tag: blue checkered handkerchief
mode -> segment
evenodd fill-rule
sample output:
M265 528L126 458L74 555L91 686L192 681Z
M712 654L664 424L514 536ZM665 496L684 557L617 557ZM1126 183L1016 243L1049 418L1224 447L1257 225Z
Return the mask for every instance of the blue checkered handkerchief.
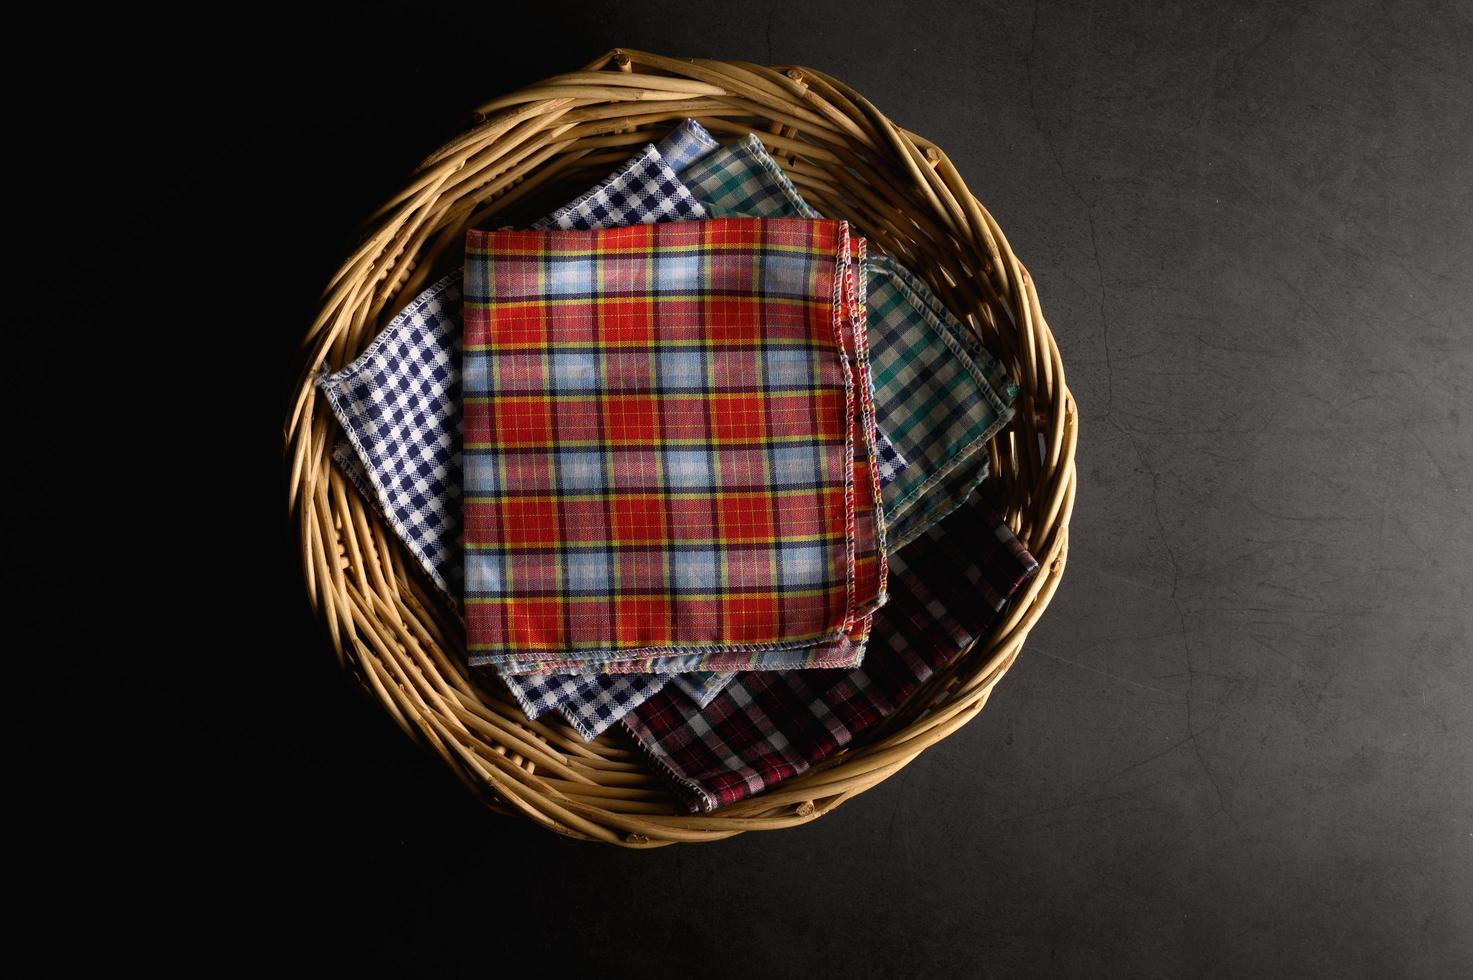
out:
M563 229L567 230L612 228L641 224L703 219L707 213L696 201L654 144L647 144L641 153L604 181L569 204L530 226L535 230Z
M515 675L503 678L529 718L536 718L556 708L583 738L592 740L632 710L665 687L669 679L667 675L655 674L592 675L580 674Z
M529 718L536 718L557 709L585 739L592 740L630 711L669 684L702 707L710 703L737 674L733 672L692 671L687 673L510 675L501 677Z
M350 479L380 511L438 587L454 597L460 595L463 570L461 559L460 349L462 333L459 276L449 276L432 285L396 316L358 359L340 371L320 377L317 382L344 429L346 437L333 454Z
M693 657L690 666L680 673L620 674L546 674L500 675L528 717L535 718L557 709L585 739L593 739L632 709L669 684L703 708L736 677L736 672L714 672L694 669L700 661Z

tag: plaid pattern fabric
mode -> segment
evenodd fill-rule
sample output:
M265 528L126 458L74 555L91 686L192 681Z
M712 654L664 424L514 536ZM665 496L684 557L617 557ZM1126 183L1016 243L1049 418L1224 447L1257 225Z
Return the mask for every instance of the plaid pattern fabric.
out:
M895 480L907 464L905 460L884 433L877 428L876 432L877 466L877 474L882 488Z
M868 295L877 412L909 465L884 490L886 516L892 527L891 549L902 547L963 502L986 475L985 446L1012 416L1011 403L1018 390L998 362L979 343L969 344L964 338L976 336L946 311L927 286L887 256L876 256L870 262Z
M681 175L681 180L714 217L741 215L765 217L776 216L821 217L801 196L779 164L769 155L760 139L751 133L738 142L722 146L689 167Z
M999 361L984 349L976 335L947 311L924 282L883 254L868 258L869 331L882 459L885 441L899 454L901 465L881 475L890 551L909 543L941 517L955 509L986 476L986 456L979 451L1011 417L1011 404L1017 390ZM766 216L817 216L754 134L716 150L682 173L680 177L713 216L740 212Z
M504 679L530 717L538 717L557 707L582 736L591 740L621 716L670 681L699 706L705 706L735 676L734 672L694 671L701 658L667 659L666 669L683 671L679 673L601 675L587 674L508 675ZM672 171L679 172L720 145L698 122L687 119L658 144L658 153ZM903 463L888 441L880 446L882 478L891 479ZM582 224L574 223L572 227L597 227L598 221L585 210ZM571 214L577 202L558 213ZM617 183L618 173L605 184ZM551 217L541 224L552 225Z
M851 379L834 331L843 319L838 280L848 229L843 222L729 219L582 232L469 232L465 306L466 620L472 661L520 671L519 662L550 670L570 654L586 664L686 653L695 648L747 658L755 652L796 650L839 638L855 623L857 602L852 564L854 510Z
M923 532L972 498L972 494L979 490L989 474L988 454L983 448L959 465L949 470L904 513L890 530L893 551L906 546L920 536Z
M621 725L669 780L691 813L709 812L767 790L803 772L848 745L895 710L923 682L982 637L1016 590L1039 566L998 517L970 503L958 509L907 552L893 557L890 602L876 614L875 641L863 667L848 671L743 672L704 709L697 709L668 690L658 693L625 716Z
M657 144L658 154L675 173L681 173L690 165L717 148L719 144L704 127L694 119L686 119Z
M337 372L320 376L316 382L340 422L352 451L339 447L334 457L340 461L368 461L345 469L350 478L377 507L435 584L451 596L460 592L461 463L458 426L460 361L459 276L437 281L394 318L358 359Z
M604 181L566 206L533 224L535 230L607 228L619 226L702 219L707 214L653 144L649 144L635 157Z
M697 659L642 656L603 656L590 661L570 658L543 660L510 657L498 663L502 672L646 672L688 671L695 667L725 670L824 668L854 667L862 660L874 609L883 603L887 568L884 524L877 505L875 416L869 374L865 305L858 301L864 290L865 241L852 239L840 286L847 315L839 320L839 334L849 376L848 388L855 397L855 409L850 415L854 478L851 564L854 569L855 594L860 597L852 626L845 636L835 641L797 648L768 650L754 654L744 650L704 654Z
M736 676L735 672L712 672L700 670L700 657L673 658L672 670L680 668L682 673L535 673L502 675L491 667L473 668L504 683L528 717L534 720L555 709L586 739L594 739L626 713L668 684L702 707L708 703Z
M852 442L863 451L856 454L856 539L855 550L856 578L860 595L875 595L877 600L862 609L864 613L871 613L885 601L885 588L888 576L887 529L881 508L882 490L880 472L883 466L879 446L877 415L870 361L866 295L867 287L867 243L863 238L852 237L848 260L843 269L845 299L850 315L841 322L841 341L849 360L851 389L857 402L853 423Z
M528 717L534 719L556 709L585 740L592 740L667 685L669 677L661 674L591 675L569 674L543 674L506 678L508 687Z
M471 668L483 677L500 681L506 686L529 719L536 719L556 710L587 740L594 739L634 707L668 685L702 706L710 701L736 676L735 672L710 672L701 670L701 657L691 656L683 658L668 658L668 672L619 673L587 672L503 674L498 667L484 666Z
M738 143L723 148L695 120L685 120L657 148L647 147L642 156L571 204L534 224L533 229L607 228L636 222L626 219L631 215L656 214L659 221L705 218L708 211L695 201L694 193L722 204L712 216L743 217L783 216L820 217L802 199L778 164L767 154L759 138L751 134ZM879 475L882 486L894 480L906 461L883 433L878 439Z

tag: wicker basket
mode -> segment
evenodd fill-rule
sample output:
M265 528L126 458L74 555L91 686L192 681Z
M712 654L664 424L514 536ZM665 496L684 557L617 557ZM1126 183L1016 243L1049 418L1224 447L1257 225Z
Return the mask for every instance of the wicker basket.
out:
M817 70L677 59L617 49L581 71L558 76L482 106L471 129L427 158L404 189L370 218L362 242L328 285L320 312L306 335L301 383L286 425L290 508L299 530L308 595L324 619L339 661L367 687L405 731L433 752L495 810L524 815L562 834L630 846L717 840L746 831L782 828L813 820L882 781L979 713L1053 595L1064 568L1075 488L1076 412L1055 342L1043 318L1033 283L993 218L975 199L943 152L922 138L896 126L857 92ZM630 743L611 733L590 744L558 721L529 722L504 691L481 685L463 664L463 633L402 549L329 458L337 424L310 384L314 375L352 360L407 299L461 260L465 229L527 221L596 180L688 115L724 139L756 131L819 212L845 219L928 281L949 308L977 329L1021 385L1015 417L991 448L993 502L1042 565L992 634L919 689L876 734L773 790L709 815L688 816Z

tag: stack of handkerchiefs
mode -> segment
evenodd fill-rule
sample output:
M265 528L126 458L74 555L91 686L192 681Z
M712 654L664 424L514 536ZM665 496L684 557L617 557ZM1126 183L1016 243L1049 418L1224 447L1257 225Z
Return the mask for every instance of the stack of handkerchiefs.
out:
M529 228L468 232L464 268L431 286L403 310L356 361L318 381L345 433L333 456L463 618L469 662L492 683L504 683L531 720L555 710L588 740L616 726L639 746L689 809L703 812L748 797L806 770L863 734L985 631L1037 563L974 492L987 476L987 443L1010 418L1016 389L1001 364L917 277L868 245L847 222L814 212L755 134L724 146L689 119L595 187Z

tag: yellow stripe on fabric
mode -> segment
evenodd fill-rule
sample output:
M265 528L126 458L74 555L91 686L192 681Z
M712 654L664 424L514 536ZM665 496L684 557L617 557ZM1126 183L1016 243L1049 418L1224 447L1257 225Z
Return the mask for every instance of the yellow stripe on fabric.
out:
M742 445L760 446L769 443L811 443L820 446L830 446L845 439L839 434L825 437L806 434L791 435L769 435L762 438L701 436L672 438L657 444L684 448L710 445L728 447ZM560 448L582 449L603 448L655 450L658 445L652 441L613 442L596 440L563 440L555 442L465 442L464 450L498 450L510 453L525 450Z

